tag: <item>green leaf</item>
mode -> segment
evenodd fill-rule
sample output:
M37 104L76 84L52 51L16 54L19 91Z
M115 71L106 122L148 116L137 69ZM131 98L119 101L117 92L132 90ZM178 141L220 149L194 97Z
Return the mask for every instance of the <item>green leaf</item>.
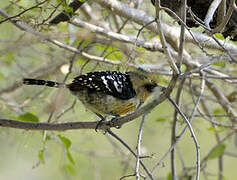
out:
M214 36L219 39L224 40L225 39L223 35L220 33L215 33Z
M64 168L68 174L74 175L76 172L74 167L70 164L66 164L65 163Z
M226 63L224 62L216 62L212 64L215 66L222 67L225 67Z
M109 14L108 10L104 9L102 11L102 16L105 17Z
M222 174L222 179L225 180L229 180L224 176Z
M137 47L137 51L139 51L141 53L145 53L146 51L146 49L142 47Z
M157 82L159 82L159 84L166 86L167 86L167 81L164 77L160 76L157 77Z
M80 2L86 2L88 0L77 0Z
M68 6L65 10L66 13L68 14L73 13L73 8L69 7Z
M116 51L112 52L111 50L112 53L107 56L109 59L116 61L121 61L123 58L123 53L122 55L121 51Z
M185 72L187 68L186 65L182 64L180 70L181 68L181 72Z
M65 1L61 2L61 0L57 0L58 4L62 4L61 5L64 9L67 8L67 2Z
M80 47L82 49L87 47L93 42L89 40L80 40L80 39L76 41L78 45L81 44Z
M223 110L221 108L218 108L214 109L213 113L214 115L218 115L223 114Z
M6 55L4 60L8 62L12 62L14 59L14 53L10 52L8 53L6 54L8 55Z
M28 112L26 113L25 113L15 118L17 120L24 121L35 122L39 122L39 120L37 116L32 113Z
M209 127L208 130L214 132L222 132L226 130L228 128L224 127Z
M216 128L214 127L210 127L206 129L209 131L216 132Z
M74 165L75 165L75 162L69 150L67 152L67 157L70 162Z
M208 156L208 159L213 159L217 158L223 154L226 148L226 145L225 144L221 144L215 148Z
M156 122L163 122L167 120L167 119L163 117L159 117L161 118L156 119Z
M45 141L49 141L51 138L51 136L47 134L45 140Z
M154 35L150 33L149 33L148 38L150 41L153 37L154 39Z
M0 72L0 80L6 79L5 78L4 74Z
M61 135L58 135L58 137L59 137L61 141L64 145L66 148L67 149L69 149L71 145L71 140Z
M41 149L38 153L38 157L42 164L45 164L44 153L43 149L42 151Z
M88 60L83 58L81 58L77 60L76 63L81 66L85 64L85 62L89 61Z
M169 172L166 179L168 180L172 180L172 176L171 172Z

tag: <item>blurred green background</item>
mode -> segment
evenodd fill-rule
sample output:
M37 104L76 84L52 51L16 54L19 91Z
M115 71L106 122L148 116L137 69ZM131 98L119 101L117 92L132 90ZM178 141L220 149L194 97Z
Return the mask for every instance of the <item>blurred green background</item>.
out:
M119 179L122 175L134 174L135 158L120 144L106 133L89 130L73 130L62 132L47 132L46 140L42 140L44 132L13 129L0 127L0 179L11 180L50 180L54 179L61 180L71 179L84 180L104 180ZM58 94L58 90L44 87L24 86L13 88L16 83L21 82L22 78L35 76L39 74L45 79L62 81L65 75L63 67L67 68L73 54L57 47L28 33L22 32L9 22L0 23L0 118L29 120L26 116L21 119L22 115L27 113L37 121L46 122L49 116L52 105L56 107L52 121L64 122L89 121L99 120L95 115L88 111L78 101L73 109L57 120L56 116L73 104L74 98L68 91L63 91ZM160 160L170 147L171 135L171 125L173 118L174 109L168 102L164 102L151 111L146 120L142 143L142 154L151 157L142 160L150 169ZM201 118L195 117L193 127L200 145L201 159L206 156L216 143L215 132L223 137L229 132L223 128L213 129L209 122ZM183 173L184 167L194 167L196 163L196 152L194 143L188 130L178 144L177 167L178 174ZM137 141L137 136L141 120L140 118L124 125L121 129L111 129L135 150ZM70 33L70 28L66 23L62 23L56 27L46 28L37 27L40 31L54 35L63 43L70 44L70 37L63 33ZM124 49L123 44L114 41L107 50L107 58L117 61L125 61L129 58L120 51L132 46L127 45ZM23 0L13 1L14 5L9 8L10 2L6 0L2 0L0 8L4 8L9 14L13 15L22 11L22 7L28 8L36 2ZM236 157L224 156L224 180L234 180L237 176L236 168L237 164ZM50 12L33 9L20 17L31 26L37 20L41 21ZM139 62L153 63L158 61L154 57L160 57L159 61L162 62L163 54L155 52L148 52L141 48L137 48ZM216 150L216 157L208 160L205 171L209 173L208 180L217 180L218 158L223 152ZM165 161L154 173L155 179L170 179L170 157L168 156ZM94 70L128 70L128 68L102 64L97 66L96 62L91 62L83 69L83 73ZM79 70L88 61L82 57L78 56L75 61L72 71L67 82L71 81L73 77L77 76ZM108 46L95 43L87 52L100 55ZM186 112L189 116L193 105L191 97L186 91L183 96L185 100ZM237 152L234 143L234 139L230 138L226 143L225 152ZM177 128L179 133L184 128L185 124L180 118ZM156 78L166 86L169 78L160 76ZM125 31L136 35L137 31L129 25ZM91 43L92 39L83 41L84 47ZM61 99L56 106L53 104L59 95ZM195 170L186 169L187 174L193 174ZM71 44L76 45L83 42L79 39ZM153 36L146 31L144 36ZM217 107L213 107L217 111L224 112ZM47 10L51 11L53 7L49 5ZM147 9L152 7L145 3ZM6 93L5 88L11 88ZM57 1L48 1L53 4ZM199 51L192 48L192 51ZM109 13L104 10L104 14ZM46 74L41 74L45 70ZM205 179L201 174L201 179ZM224 118L220 120L225 122Z

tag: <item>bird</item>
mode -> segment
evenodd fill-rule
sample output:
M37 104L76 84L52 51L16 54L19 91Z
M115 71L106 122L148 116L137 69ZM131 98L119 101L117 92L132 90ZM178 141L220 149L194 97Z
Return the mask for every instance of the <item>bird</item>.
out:
M75 77L71 83L67 84L52 81L27 78L23 79L23 84L28 85L36 85L52 87L58 88L62 87L66 87L70 92L78 98L85 107L94 113L104 121L106 118L106 116L112 116L115 118L129 113L134 111L141 106L154 91L158 86L161 91L162 88L152 79L142 73L130 71L131 72L109 71L98 71L94 72L91 72Z

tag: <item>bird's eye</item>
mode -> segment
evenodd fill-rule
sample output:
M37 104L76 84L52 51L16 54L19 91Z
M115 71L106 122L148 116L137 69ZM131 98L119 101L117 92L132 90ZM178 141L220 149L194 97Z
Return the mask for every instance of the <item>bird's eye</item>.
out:
M147 91L152 92L153 90L157 85L154 83L152 84L145 84L144 87Z

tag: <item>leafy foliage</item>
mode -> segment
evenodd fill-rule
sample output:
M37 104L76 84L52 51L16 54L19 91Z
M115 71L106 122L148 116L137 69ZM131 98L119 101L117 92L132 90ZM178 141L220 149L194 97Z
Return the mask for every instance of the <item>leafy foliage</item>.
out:
M25 121L34 122L39 122L39 118L35 115L32 113L29 112L25 113L15 118L15 120Z
M221 144L219 145L209 154L208 159L211 159L209 160L214 159L220 157L224 152L226 148L226 145L225 144Z
M79 74L94 71L110 70L129 71L134 70L139 72L142 68L149 71L153 80L164 86L168 86L173 73L170 64L170 60L161 45L162 36L157 35L157 24L153 23L145 27L149 22L144 20L155 18L155 10L150 1L128 1L106 0L103 5L99 0L93 1L79 0L75 1L47 0L34 1L20 0L12 1L2 0L0 4L1 11L8 13L9 19L0 15L0 118L4 119L11 118L23 124L51 123L55 125L62 123L83 121L97 121L98 117L86 110L80 102L74 103L75 99L64 88L58 89L22 85L22 78L38 78L68 83ZM237 171L234 170L236 161L236 147L232 142L236 133L233 129L236 125L230 114L236 111L237 106L235 97L236 87L237 65L230 57L236 58L236 42L222 33L213 34L223 47L219 45L210 37L205 34L206 30L201 27L191 29L197 40L192 39L188 31L182 54L180 50L180 23L162 10L162 26L167 42L164 47L168 49L176 64L180 61L179 55L183 54L180 73L190 73L178 79L170 98L174 99L178 98L176 93L182 78L185 79L180 97L180 109L188 119L195 106L196 98L201 97L191 124L200 145L201 163L206 165L201 168L201 176L211 180L218 179L231 179L237 177ZM1 156L0 163L1 174L0 179L29 179L29 174L31 179L43 179L48 180L54 178L59 180L70 179L119 179L122 175L133 174L136 161L129 151L120 144L107 133L96 133L92 130L73 130L65 132L45 131L17 130L6 128L1 128L0 142L2 145L0 149ZM170 147L172 134L174 130L174 108L167 100L155 108L148 114L141 143L141 160L149 170L160 160ZM176 145L178 155L174 162L177 169L178 179L186 180L194 177L196 173L196 153L189 132L185 132ZM117 130L111 129L136 152L138 132L140 119L127 124ZM168 155L164 162L153 173L154 179L173 179ZM178 135L186 125L179 115L174 137ZM50 22L60 14L66 15L65 21L60 21L53 26ZM87 3L76 11L70 6L70 2ZM78 25L72 25L75 19L79 19L82 24ZM95 30L83 25L83 23L93 25ZM218 144L216 137L221 141L228 136L222 144ZM147 175L140 165L140 174ZM121 3L123 4L118 8L112 6ZM177 6L173 6L172 10L176 13ZM103 29L103 33L97 32L98 28ZM38 166L33 165L38 157ZM25 30L14 23L25 26ZM171 5L172 1L162 1L161 3L167 2ZM223 155L224 161L218 160ZM105 4L112 1L117 3ZM224 170L220 172L221 165ZM126 40L120 38L125 36ZM201 87L204 80L204 87ZM174 1L178 3L183 1Z

